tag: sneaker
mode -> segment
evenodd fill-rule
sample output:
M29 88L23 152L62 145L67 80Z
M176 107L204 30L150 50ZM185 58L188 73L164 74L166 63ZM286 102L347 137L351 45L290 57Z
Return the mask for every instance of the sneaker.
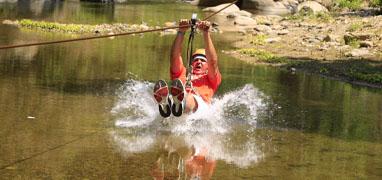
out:
M167 84L164 80L160 80L156 82L154 86L154 97L156 101L158 104L159 111L161 116L165 118L170 116L171 114L171 110L169 96L169 92Z
M181 80L180 79L176 79L172 81L171 90L170 90L172 97L173 101L172 110L173 115L177 117L181 116L183 112L184 108L185 89L183 84Z

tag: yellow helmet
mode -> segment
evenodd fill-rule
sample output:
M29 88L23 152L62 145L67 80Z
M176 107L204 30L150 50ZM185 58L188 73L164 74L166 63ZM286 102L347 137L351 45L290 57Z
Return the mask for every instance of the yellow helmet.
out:
M205 49L197 49L192 55L192 61L196 60L197 59L202 59L206 61L207 61L206 55L205 53Z

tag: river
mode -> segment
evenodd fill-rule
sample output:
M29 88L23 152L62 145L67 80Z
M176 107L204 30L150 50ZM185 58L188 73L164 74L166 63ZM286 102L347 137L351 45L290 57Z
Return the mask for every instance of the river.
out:
M158 79L169 80L169 54L174 35L161 35L157 33L149 33L142 35L130 36L6 50L0 50L0 177L6 179L150 179L163 176L174 177L210 176L214 179L382 179L382 90L363 87L304 73L294 73L267 66L254 66L225 55L222 51L232 49L232 40L226 36L242 36L226 33L213 35L219 58L219 65L223 80L209 111L178 118L161 119L151 95L153 84ZM124 4L98 4L73 1L19 1L15 2L0 2L0 20L25 18L66 23L98 24L103 23L146 23L151 26L162 25L166 22L190 17L193 12L197 12L201 18L205 15L197 7L178 2L158 1L130 1ZM34 31L0 24L0 45L5 45L74 38L80 35ZM196 47L202 46L201 37L196 35Z

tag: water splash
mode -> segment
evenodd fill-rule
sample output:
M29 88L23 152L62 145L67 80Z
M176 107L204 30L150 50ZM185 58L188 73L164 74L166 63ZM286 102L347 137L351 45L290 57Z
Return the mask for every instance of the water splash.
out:
M209 109L199 110L195 113L176 118L172 117L164 119L160 117L157 106L152 96L153 83L130 80L119 91L119 97L117 102L111 112L115 118L115 126L121 129L125 129L128 133L126 137L115 131L110 133L115 143L126 153L144 152L151 148L155 141L159 141L157 135L159 131L164 131L171 136L182 137L184 146L193 147L197 150L207 148L209 156L215 159L220 159L241 167L245 167L263 158L263 154L260 150L254 138L246 138L239 143L235 141L237 134L246 134L246 136L256 128L258 115L265 107L265 101L266 97L252 85L248 84L241 88L214 99ZM238 126L242 127L239 132L233 128Z

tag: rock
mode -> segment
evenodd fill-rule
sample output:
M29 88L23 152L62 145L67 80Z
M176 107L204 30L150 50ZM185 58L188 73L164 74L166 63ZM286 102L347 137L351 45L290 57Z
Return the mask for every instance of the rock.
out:
M237 18L236 16L234 23L235 25L244 26L253 26L257 24L255 20L249 17L242 16L238 16Z
M191 4L195 5L204 6L214 6L225 3L229 3L233 1L230 0L185 0L187 1L191 1Z
M163 35L161 36L166 35L172 35L177 34L177 30L175 29L167 29L163 31L162 31L160 35Z
M232 5L220 12L220 13L227 14L235 12L239 12L240 11L239 7L234 4L235 5ZM202 10L204 11L216 12L227 6L230 3L225 3L227 4L222 4L217 6L211 7L209 7Z
M313 43L317 43L322 42L316 37L304 37L303 40L304 42Z
M17 21L5 20L1 23L7 25L18 26L19 22L16 20Z
M277 35L286 35L290 32L287 30L281 30L277 32Z
M169 27L176 26L176 22L165 22L164 25L165 27Z
M233 18L241 16L247 17L251 17L252 15L251 13L243 10L235 12L233 12L229 13L227 16L227 18Z
M231 13L226 16L226 17L232 19L230 18L234 18L238 16L236 13Z
M239 34L246 35L247 33L247 31L243 29L239 29L238 32Z
M326 35L323 40L323 41L327 42L331 42L334 41L334 37L333 39L332 35Z
M280 37L276 37L274 38L269 38L265 39L265 42L269 43L273 43L281 41L281 38Z
M258 24L270 26L273 24L269 17L268 16L264 16L258 15L254 17Z
M148 30L149 28L150 27L144 24L141 24L140 27L141 30Z
M249 12L244 10L240 10L239 12L235 12L238 14L242 16L251 17L252 15L253 14Z
M349 57L363 57L369 55L370 53L367 49L361 48L363 49L354 49L346 54L345 55Z
M315 14L320 13L318 12L323 12L327 13L328 11L328 9L317 2L313 1L306 1L298 5L297 10L297 12L306 11L311 11Z
M368 48L373 47L373 42L369 41L361 41L360 43L360 47Z
M114 35L114 33L113 32L109 32L109 33L106 34L108 35ZM115 39L115 36L110 36L109 39Z
M350 34L350 35L354 37L358 40L361 40L362 41L370 39L373 35L374 34L360 33L355 33L357 34L354 33Z
M349 44L351 42L355 40L361 41L365 41L369 39L371 39L372 35L373 36L372 34L362 33L355 34L351 33L347 33L349 34L345 34L344 37L345 44Z
M271 28L274 30L280 30L285 29L285 27L277 24L275 26L274 24Z
M263 25L256 25L255 27L254 25L254 30L259 31L257 32L262 32L268 34L269 34L273 31L272 30L269 26Z

